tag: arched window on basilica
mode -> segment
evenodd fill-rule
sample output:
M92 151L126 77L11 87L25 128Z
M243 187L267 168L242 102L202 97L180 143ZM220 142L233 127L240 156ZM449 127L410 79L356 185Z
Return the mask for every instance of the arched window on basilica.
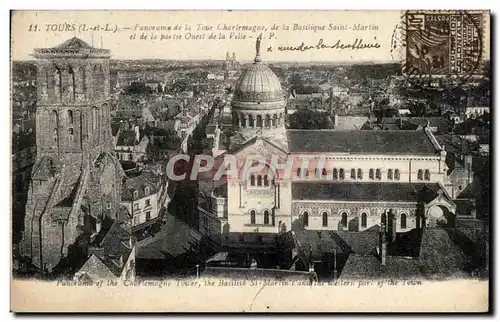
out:
M400 216L400 225L401 229L406 229L407 227L407 217L406 213L402 213Z
M430 181L430 172L427 168L424 173L424 180L429 181Z
M419 169L417 173L417 179L419 180L423 180L423 170L421 169Z
M274 114L273 117L272 122L272 126L275 127L278 125L278 119L276 114Z
M392 169L388 169L387 174L387 179L389 180L393 180L393 171Z
M372 179L373 181L374 177L374 169L370 169L369 172L369 179Z
M366 228L367 226L367 215L364 211L361 215L361 226L362 228Z
M257 122L256 127L258 128L262 128L263 126L263 122L262 117L261 115L257 115L256 120L257 118Z
M345 175L344 170L342 167L339 171L339 178L340 180L344 180L345 179Z
M259 175L257 177L257 186L262 186L262 177L263 176Z
M253 128L255 125L255 121L253 115L249 114L251 115L248 115L249 125L249 127Z
M356 171L353 167L351 170L351 179L356 179Z
M56 99L56 101L61 101L62 97L62 77L60 69L56 66L55 68L54 75L54 96Z
M357 171L357 179L363 179L363 174L362 169L358 168Z
M256 222L256 214L255 210L251 210L250 215L250 220L251 224L255 224Z
M250 184L251 186L255 186L255 175L251 175L250 178Z
M400 171L397 169L395 169L394 172L394 179L396 180L400 180Z
M333 180L338 180L338 171L335 167L333 170Z
M381 180L382 175L381 177L381 171L380 169L376 169L376 178L377 180Z
M76 88L75 73L72 67L70 66L68 66L68 73L69 79L68 90L69 98L71 101L75 101L76 95Z
M271 119L270 115L266 114L268 115L265 115L265 127L269 128L271 125Z
M269 212L270 211L266 210L264 212L264 223L265 225L269 225L269 216L270 218Z
M323 227L327 227L328 225L328 214L327 212L323 212L322 215L322 225Z
M303 217L302 215L303 223L304 227L308 227L309 223L309 215L307 211L303 212Z
M268 175L264 175L263 180L264 180L263 182L264 186L269 186L269 184Z
M322 171L322 176L326 176L327 174L327 172L325 168L323 168Z
M341 224L343 228L347 227L348 223L347 217L347 213L346 212L342 212L341 215Z

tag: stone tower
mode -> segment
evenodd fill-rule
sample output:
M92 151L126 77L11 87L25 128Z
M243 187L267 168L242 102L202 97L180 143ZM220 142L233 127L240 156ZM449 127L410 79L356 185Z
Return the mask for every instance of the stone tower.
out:
M33 168L26 208L23 240L20 248L23 255L34 268L45 272L50 271L64 258L68 255L68 251L77 238L84 233L95 234L95 228L105 215L113 217L119 206L121 186L121 178L124 174L122 168L112 152L112 140L110 122L109 94L110 90L109 75L110 50L94 48L76 37L52 48L36 49L33 56L37 59L37 92L36 129L37 159Z

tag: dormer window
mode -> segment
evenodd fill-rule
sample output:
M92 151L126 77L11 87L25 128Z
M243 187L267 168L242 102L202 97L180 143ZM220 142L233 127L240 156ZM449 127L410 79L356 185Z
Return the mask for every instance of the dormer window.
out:
M148 195L150 194L150 190L149 187L145 187L144 190L145 194Z
M138 198L138 191L134 191L133 194L133 198L136 199Z

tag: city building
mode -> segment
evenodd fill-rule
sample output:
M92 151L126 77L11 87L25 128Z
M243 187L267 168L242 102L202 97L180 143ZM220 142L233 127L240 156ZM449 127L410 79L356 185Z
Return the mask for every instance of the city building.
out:
M36 148L37 154L31 177L25 212L23 237L20 247L20 252L27 267L43 272L52 272L58 264L71 254L78 246L73 247L78 237L91 232L102 218L106 216L116 219L116 213L120 206L121 182L124 173L113 152L110 122L109 97L109 50L95 48L75 37L53 48L35 49L34 57L37 58L37 67Z
M118 130L114 150L116 154L120 161L124 161L143 162L147 159L147 152L149 144L149 138L145 135L143 130L140 129L138 125L136 125L133 130Z
M162 183L156 175L148 172L143 172L135 177L127 178L122 185L122 194L121 205L125 207L132 217L132 231L136 232L154 224L159 220L160 209L164 206L166 191L166 187L164 182Z

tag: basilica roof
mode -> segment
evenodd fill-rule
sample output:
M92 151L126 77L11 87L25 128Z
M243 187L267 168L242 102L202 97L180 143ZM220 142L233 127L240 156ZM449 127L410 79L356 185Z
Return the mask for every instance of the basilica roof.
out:
M424 131L385 131L386 130L374 131L365 130L353 131L321 130L287 130L289 148L291 152L303 152L347 153L366 154L417 155L435 155L437 151L428 136Z
M328 182L324 183L306 182L296 182L292 184L292 200L338 200L361 201L376 201L399 202L416 202L420 201L429 202L438 196L440 186L436 183L391 183L369 182Z
M280 101L284 99L284 93L282 89L280 81L278 78L270 68L260 62L256 62L243 71L236 84L233 99L233 101L250 102L263 102Z

